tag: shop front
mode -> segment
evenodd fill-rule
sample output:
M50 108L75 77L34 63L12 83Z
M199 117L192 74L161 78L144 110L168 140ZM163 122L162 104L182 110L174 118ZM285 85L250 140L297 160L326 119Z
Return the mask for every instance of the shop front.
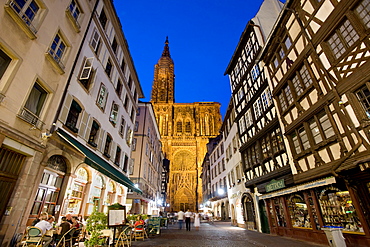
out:
M328 244L326 236L322 228L333 226L343 228L343 234L346 239L347 246L368 246L366 233L368 230L364 223L364 219L356 208L358 208L358 201L351 188L348 188L342 179L330 177L308 183L266 194L259 197L265 202L269 225L271 233L283 236L287 236L304 240L313 241L322 244Z

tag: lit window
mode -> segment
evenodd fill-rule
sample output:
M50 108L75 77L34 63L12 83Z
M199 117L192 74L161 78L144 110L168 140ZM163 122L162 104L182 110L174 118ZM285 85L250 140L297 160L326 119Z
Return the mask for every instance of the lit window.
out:
M97 105L102 109L104 110L106 103L108 95L108 92L106 87L102 84L101 85L100 90L97 101Z
M119 105L114 102L113 101L110 115L109 120L111 123L116 124L117 122L119 107Z

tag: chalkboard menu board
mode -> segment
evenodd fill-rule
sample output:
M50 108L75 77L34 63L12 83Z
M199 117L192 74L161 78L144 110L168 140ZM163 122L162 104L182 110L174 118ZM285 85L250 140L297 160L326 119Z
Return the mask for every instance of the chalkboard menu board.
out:
M149 234L160 234L160 230L161 218L159 217L151 217L148 222Z

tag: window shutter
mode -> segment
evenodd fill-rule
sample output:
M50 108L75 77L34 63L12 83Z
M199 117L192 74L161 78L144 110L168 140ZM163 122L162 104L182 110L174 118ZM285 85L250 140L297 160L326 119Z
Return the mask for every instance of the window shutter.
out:
M104 146L105 140L104 142L106 134L104 130L101 130L99 133L98 145L98 149L102 152L104 151Z
M89 114L85 111L83 111L82 118L81 117L81 122L79 130L79 134L83 139L85 136L85 132L87 123L89 119Z
M80 78L78 79L83 80L89 79L89 78L91 74L91 72L93 68L92 65L93 67L93 62L94 58L86 58L81 71Z
M114 163L115 157L115 156L117 144L116 142L112 141L111 145L110 156L111 156L110 158Z
M93 117L90 117L86 126L86 130L84 138L87 142L88 141L90 134L92 126L93 121Z
M67 94L67 96L64 103L61 113L59 117L59 120L64 124L67 118L69 112L69 108L70 109L73 98L70 94Z

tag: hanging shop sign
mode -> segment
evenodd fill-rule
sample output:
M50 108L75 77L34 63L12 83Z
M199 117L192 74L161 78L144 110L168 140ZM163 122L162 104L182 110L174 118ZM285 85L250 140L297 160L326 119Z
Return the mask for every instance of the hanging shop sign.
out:
M272 181L265 186L266 192L269 192L284 188L285 188L285 186L284 179L278 180L273 179Z

